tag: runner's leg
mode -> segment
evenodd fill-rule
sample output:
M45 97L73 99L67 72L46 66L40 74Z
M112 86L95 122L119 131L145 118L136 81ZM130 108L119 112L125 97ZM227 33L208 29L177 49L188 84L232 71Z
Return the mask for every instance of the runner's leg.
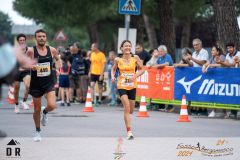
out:
M30 75L26 75L23 79L23 80L25 87L24 97L24 101L26 101L28 97L29 90L30 84L30 78L31 80Z

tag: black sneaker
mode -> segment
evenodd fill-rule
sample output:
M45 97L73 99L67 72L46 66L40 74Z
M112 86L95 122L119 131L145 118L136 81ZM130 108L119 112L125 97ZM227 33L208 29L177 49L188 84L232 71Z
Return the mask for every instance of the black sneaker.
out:
M65 106L65 104L63 103L61 103L61 106Z
M71 106L71 104L69 103L67 103L67 106Z

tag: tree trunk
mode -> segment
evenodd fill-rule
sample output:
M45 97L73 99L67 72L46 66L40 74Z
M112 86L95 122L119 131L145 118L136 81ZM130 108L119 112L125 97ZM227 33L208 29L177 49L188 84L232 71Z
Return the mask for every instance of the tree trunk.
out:
M183 21L183 27L181 39L181 48L185 47L189 47L190 38L191 34L191 26L192 22L191 17L187 17L185 21Z
M118 48L118 35L115 33L112 34L113 40L113 45L114 51L118 54L117 52L118 50L117 46Z
M149 18L146 14L143 14L143 19L144 21L147 34L151 50L152 49L157 48L158 45L157 40L156 34L154 26L150 23Z
M95 43L95 42L99 44L100 46L99 41L99 36L97 27L97 23L95 22L94 22L90 24L89 23L88 28L89 34L91 43Z
M135 26L137 29L137 42L143 43L144 42L145 34L145 29L144 31L145 27L144 25L143 18L140 16L131 16L131 20L134 28Z
M239 28L237 20L236 10L235 9L236 5L235 4L235 0L212 0L213 9L215 14L215 22L217 30L218 43L224 50L226 43L231 42L235 43L237 50L239 46L240 48L240 35Z
M168 49L168 53L171 54L173 60L175 61L175 52L176 44L175 31L175 27L173 21L172 4L171 0L155 0L157 5L159 18L160 18L160 44L166 45Z

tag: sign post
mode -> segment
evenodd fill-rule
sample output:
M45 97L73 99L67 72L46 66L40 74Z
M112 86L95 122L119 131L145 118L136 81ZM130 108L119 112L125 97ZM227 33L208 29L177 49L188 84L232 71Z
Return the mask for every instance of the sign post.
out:
M126 37L127 41L129 38L129 33L130 19L130 15L140 15L141 7L141 0L119 0L119 14L125 14L125 21Z
M125 24L126 34L126 38L125 36L126 40L129 40L129 32L130 20L130 16L131 15L127 14L125 16Z
M57 48L59 52L61 50L62 51L66 50L65 49L62 43L67 41L68 39L67 35L66 35L63 30L64 29L60 30L55 34L54 41L58 43L58 47Z

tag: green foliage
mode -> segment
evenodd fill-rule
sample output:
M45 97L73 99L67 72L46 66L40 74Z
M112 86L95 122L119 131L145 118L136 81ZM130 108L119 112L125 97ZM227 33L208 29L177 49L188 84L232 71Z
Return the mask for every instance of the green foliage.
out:
M80 40L83 46L89 45L89 39L87 27L90 24L94 22L99 26L100 39L104 41L108 41L112 42L112 30L118 26L114 25L118 20L122 20L122 23L124 23L121 16L117 12L118 5L117 1L101 0L102 1L96 0L70 0L66 1L60 0L41 0L37 1L33 0L14 0L14 9L18 11L22 15L26 17L31 18L38 23L44 23L46 27L54 33L63 27L66 33L69 37L70 41ZM111 22L111 28L105 24L107 21ZM101 34L106 32L106 35Z
M0 36L4 37L5 40L9 41L13 40L12 39L11 33L12 23L8 15L0 11Z
M206 3L206 0L174 0L173 7L174 17L181 21L183 21L187 18L192 17L190 18L194 21L198 20L202 18L208 18L212 16L213 14L212 9L210 5Z
M157 9L159 8L156 7L157 5L155 0L142 0L142 13L144 13L150 18L150 22L154 24L155 27L156 25L156 28L159 28L159 18Z
M118 16L115 9L116 5L114 1L104 0L99 1L95 0L70 0L66 1L60 0L41 0L37 1L33 0L14 0L14 9L21 13L23 16L32 18L38 23L44 23L53 28L57 28L60 26L67 26L76 27L83 26L87 24L91 21L99 21L111 17Z
M240 0L235 0L236 4L236 7L237 15L240 16Z

